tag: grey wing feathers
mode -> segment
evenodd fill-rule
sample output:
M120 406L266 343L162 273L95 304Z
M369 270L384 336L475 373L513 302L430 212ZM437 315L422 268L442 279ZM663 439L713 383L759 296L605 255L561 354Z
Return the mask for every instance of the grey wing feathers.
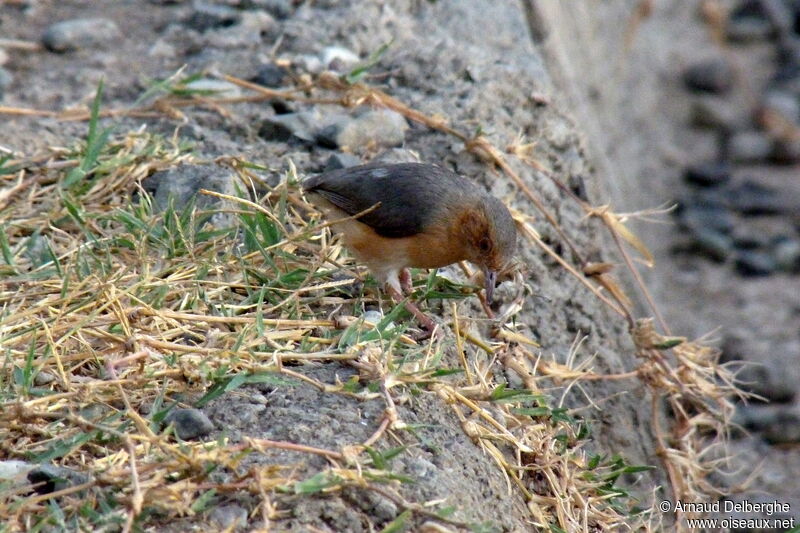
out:
M444 199L460 195L474 187L472 183L446 170L428 164L407 163L387 165L367 165L337 170L308 178L302 184L306 191L317 193L348 214L353 215L366 210L380 202L380 206L357 219L373 228L379 235L396 238L412 236L421 232L435 219Z

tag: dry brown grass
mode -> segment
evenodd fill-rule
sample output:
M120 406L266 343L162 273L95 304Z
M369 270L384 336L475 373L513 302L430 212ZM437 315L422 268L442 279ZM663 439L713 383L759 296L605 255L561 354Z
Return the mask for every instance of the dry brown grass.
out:
M368 452L390 430L403 428L392 395L412 385L437 393L461 422L464 432L486 451L506 477L509 489L525 495L532 525L570 530L653 529L658 514L630 515L617 478L640 470L619 460L593 457L582 449L589 436L574 413L548 406L544 393L555 384L573 384L602 379L638 380L650 387L652 421L675 500L701 501L715 492L705 479L716 465L705 458L708 446L720 445L727 431L733 387L714 350L699 343L658 335L651 320L636 320L623 290L610 275L611 264L589 264L537 195L508 165L506 155L482 137L468 137L440 119L430 118L372 87L324 75L291 92L272 91L226 76L256 94L247 101L277 98L391 108L420 123L462 140L467 148L512 180L555 229L580 262L573 264L544 243L522 214L514 213L526 244L552 256L590 292L627 321L640 363L636 370L616 376L598 375L572 355L563 365L542 358L534 341L513 330L513 316L524 311L520 304L501 317L493 338L482 338L469 328L462 299L474 292L472 286L454 284L433 276L418 284L421 296L435 289L453 298L443 337L419 344L404 333L402 309L396 306L378 326L341 313L370 296L346 294L360 275L299 192L293 171L275 188L265 188L257 166L232 158L217 161L231 169L255 203L227 201L218 207L235 215L237 231L203 225L207 213L195 210L155 212L146 200L131 202L142 181L153 171L196 160L176 143L136 132L111 138L83 180L64 188L68 173L86 162L86 151L55 149L47 157L9 162L19 167L2 177L0 224L4 227L0 332L4 361L0 382L0 444L3 457L56 463L90 475L88 482L49 494L29 493L28 488L8 484L0 494L0 531L31 530L42 520L63 528L146 527L174 516L193 516L213 504L213 493L248 493L261 498L257 513L266 527L281 514L272 502L281 491L332 492L354 484L382 493L405 511L396 525L412 516L460 529L471 526L418 502L406 501L384 465ZM355 395L347 384L319 382L282 363L307 360L351 363L386 403L385 417L370 439L335 451L300 443L251 439L244 443L181 443L159 425L169 399L190 392L216 394L247 381L300 379L329 394ZM209 465L234 471L243 452L267 453L272 447L326 456L334 466L310 479L295 479L290 468L274 466L251 469L234 483L212 483L207 476ZM646 257L647 251L610 208L596 208L572 198L607 228L632 277L649 301L625 242ZM140 109L106 112L106 116L176 116L183 107L201 105L219 110L236 102L208 97L172 96ZM491 368L498 363L521 377L527 390L509 391L499 386ZM511 148L510 153L562 185L525 150ZM463 373L442 377L443 353ZM92 118L89 112L63 117L70 120Z

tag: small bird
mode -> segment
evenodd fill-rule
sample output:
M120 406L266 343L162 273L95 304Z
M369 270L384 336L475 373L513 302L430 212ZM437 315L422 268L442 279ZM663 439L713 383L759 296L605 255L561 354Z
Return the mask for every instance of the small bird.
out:
M342 234L344 243L356 259L366 264L378 282L385 285L390 295L399 302L403 300L402 294L411 290L409 268L437 268L467 259L484 271L487 300L491 301L498 274L510 265L516 246L516 228L510 213L503 203L472 182L450 171L431 164L402 163L398 164L370 164L335 170L305 179L301 185L311 201L322 209L331 220L345 219L333 225L334 229ZM435 323L410 302L406 302L406 308L431 332Z

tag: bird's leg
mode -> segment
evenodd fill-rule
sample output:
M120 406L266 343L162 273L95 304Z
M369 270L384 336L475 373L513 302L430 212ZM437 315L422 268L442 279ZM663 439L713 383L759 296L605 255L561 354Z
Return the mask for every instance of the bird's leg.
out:
M387 284L387 291L394 300L399 303L403 303L404 307L418 320L425 331L423 336L419 338L420 340L431 336L436 328L436 323L418 308L415 304L410 301L405 299L401 292L394 287Z
M412 293L413 289L410 271L408 268L402 268L399 273L399 280L403 295L409 295Z

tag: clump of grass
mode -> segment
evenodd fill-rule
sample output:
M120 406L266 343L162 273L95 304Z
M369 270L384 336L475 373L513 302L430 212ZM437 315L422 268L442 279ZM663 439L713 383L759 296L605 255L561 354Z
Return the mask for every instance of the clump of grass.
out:
M626 298L603 265L587 264L561 227L557 232L581 263L575 267L540 240L524 215L514 213L525 239L548 254L630 324L642 367L623 376L598 376L570 354L565 365L547 361L529 349L538 345L512 327L520 306L507 313L496 336L487 339L467 327L463 300L473 289L432 275L417 281L417 297L448 301L445 337L419 344L407 334L413 325L402 306L393 306L376 325L365 321L361 308L370 293L354 296L343 292L361 277L296 186L297 177L292 170L279 185L224 209L236 215L234 228L210 227L209 214L190 206L156 211L140 184L151 172L196 159L184 147L142 132L120 136L100 127L100 90L89 113L89 138L77 150L55 149L51 165L28 165L6 158L0 161L0 178L9 184L22 172L13 198L0 213L2 270L0 330L0 441L6 456L34 461L53 461L93 475L90 481L56 495L31 495L17 488L0 493L0 516L11 529L141 527L209 510L223 491L261 497L265 523L277 516L270 502L278 494L316 495L358 486L390 498L402 512L386 529L401 530L413 518L485 531L493 526L456 518L464 510L405 500L401 485L412 481L392 471L392 459L406 447L384 446L387 432L423 439L414 426L400 420L393 396L435 393L503 474L509 489L525 496L533 526L558 531L650 527L647 503L634 501L619 480L652 467L631 465L618 455L604 456L589 452L592 433L575 412L553 404L547 387L600 379L639 379L651 386L655 427L665 464L679 499L698 502L707 493L699 427L710 418L713 431L724 434L730 390L713 352L701 345L659 337L649 322L635 322ZM251 382L291 388L303 381L326 393L384 399L386 414L370 439L336 450L256 438L234 446L223 439L214 443L179 443L158 424L187 389L198 393L197 407ZM483 135L468 136L358 81L366 69L343 80L324 75L313 85L340 99L311 97L265 89L228 77L268 98L378 105L397 110L410 119L463 140L469 149L505 172L552 224L555 220ZM243 453L266 453L272 448L328 457L335 465L301 479L289 464L253 469L233 488L211 481L210 472L235 469ZM359 375L344 383L322 383L283 363L308 361L351 364ZM583 206L618 239L641 249L639 241L624 229L622 216ZM242 191L257 190L259 165L227 157L224 161L240 181ZM164 100L131 114L193 105L197 96L166 84ZM664 396L681 419L668 440L659 421ZM497 382L492 369L498 364L519 375L526 388L512 390ZM525 152L524 163L539 165Z

